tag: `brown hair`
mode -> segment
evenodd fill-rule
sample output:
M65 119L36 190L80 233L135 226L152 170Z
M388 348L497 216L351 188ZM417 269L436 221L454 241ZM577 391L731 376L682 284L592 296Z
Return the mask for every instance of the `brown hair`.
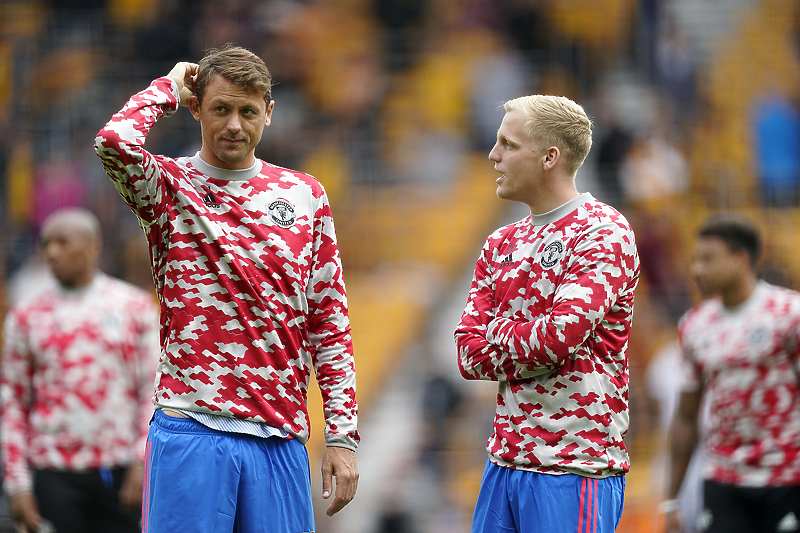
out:
M592 145L592 123L581 106L566 97L547 95L531 95L516 98L502 104L505 111L517 110L527 118L525 133L541 148L556 146L562 151L567 172L574 175L583 163Z
M247 49L229 43L221 48L212 48L206 51L205 55L198 64L195 93L200 103L207 87L215 75L221 75L234 84L246 90L256 92L263 95L266 103L269 104L272 100L271 95L272 81L270 73L262 59Z

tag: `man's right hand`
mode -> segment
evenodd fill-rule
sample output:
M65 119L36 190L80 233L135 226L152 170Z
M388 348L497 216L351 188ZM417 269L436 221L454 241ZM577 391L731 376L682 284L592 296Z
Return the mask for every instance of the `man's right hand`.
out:
M38 531L40 526L41 520L38 510L38 506L34 496L31 492L23 492L10 496L9 501L9 506L12 517L25 533L34 533Z
M181 106L188 106L188 99L195 94L196 86L196 78L198 66L197 64L186 62L178 62L173 68L168 75L177 85L179 92Z
M677 512L669 512L664 514L664 533L681 533L682 531L680 521Z

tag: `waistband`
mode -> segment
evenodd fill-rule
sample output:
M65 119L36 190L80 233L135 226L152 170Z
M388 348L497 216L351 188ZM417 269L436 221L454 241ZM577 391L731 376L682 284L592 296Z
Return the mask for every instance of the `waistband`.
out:
M246 435L221 431L210 428L191 418L187 417L174 417L164 414L160 409L156 409L152 418L151 423L166 431L181 433L189 433L211 435L218 436L223 435L239 437L246 437Z

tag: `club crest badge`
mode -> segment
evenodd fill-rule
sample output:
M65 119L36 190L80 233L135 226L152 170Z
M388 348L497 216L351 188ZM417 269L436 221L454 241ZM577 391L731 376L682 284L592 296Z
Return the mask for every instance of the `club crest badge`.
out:
M562 257L564 252L564 244L560 241L554 241L545 247L542 253L540 261L541 266L549 269L556 265Z
M274 223L283 228L287 228L293 225L296 219L294 206L284 199L278 199L269 204L268 211L270 217Z

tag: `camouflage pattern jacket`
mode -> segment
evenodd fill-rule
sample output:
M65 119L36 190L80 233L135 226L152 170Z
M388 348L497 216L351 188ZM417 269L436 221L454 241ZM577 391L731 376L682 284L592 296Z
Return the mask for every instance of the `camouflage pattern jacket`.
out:
M797 367L800 357L800 294L761 281L749 299L735 309L725 308L719 298L708 299L688 312L680 321L679 330L683 358L682 391L702 391L708 410L703 468L706 478L725 484L756 487L800 485L800 402Z
M639 277L639 262L632 230L621 214L585 193L549 213L533 215L498 230L488 238L477 262L467 305L455 334L461 373L465 378L500 381L493 430L487 446L491 461L501 466L551 474L569 473L598 478L622 474L629 470L629 459L623 439L628 429L628 340L631 326L634 292Z
M280 428L305 443L311 432L305 397L312 367L321 390L326 421L325 435L327 444L355 449L359 439L356 428L355 372L345 287L332 216L324 189L314 177L257 160L251 169L230 171L210 166L198 156L174 159L149 153L143 147L147 133L159 118L177 111L177 86L168 78L158 78L145 90L133 96L98 134L95 147L112 182L138 218L148 240L156 288L161 305L161 334L162 356L156 377L155 406L237 418Z
M159 357L158 336L158 310L151 294L126 283L98 273L89 286L75 290L52 288L15 307L6 317L0 383L0 425L5 491L10 494L33 490L29 467L44 469L80 470L125 466L133 462L143 462L149 421L153 413L152 397L154 376Z

